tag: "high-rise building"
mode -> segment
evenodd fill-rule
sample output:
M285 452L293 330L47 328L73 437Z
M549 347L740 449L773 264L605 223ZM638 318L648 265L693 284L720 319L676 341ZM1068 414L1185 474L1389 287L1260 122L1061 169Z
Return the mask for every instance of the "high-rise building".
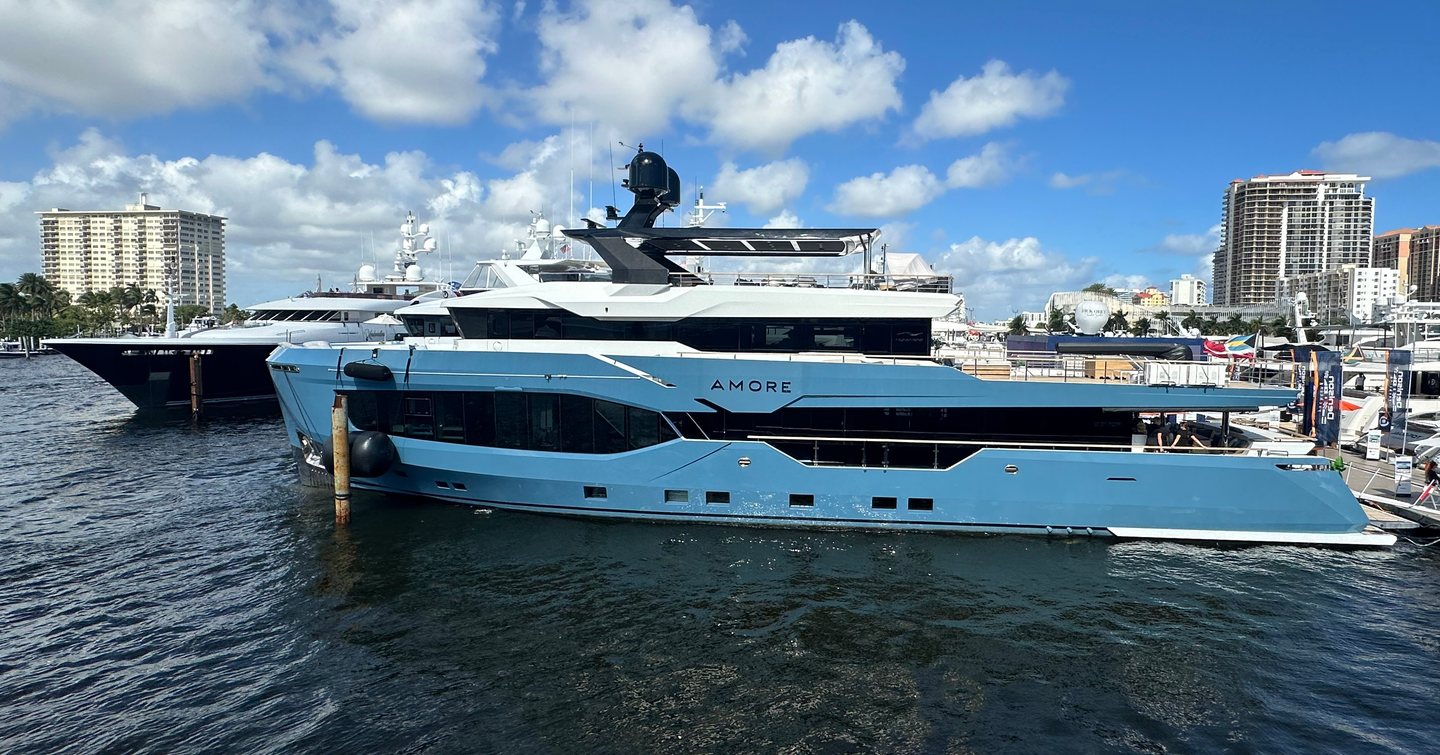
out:
M139 204L127 205L123 211L75 211L59 208L35 213L40 216L42 270L45 277L74 296L130 285L156 290L162 304L166 301L166 266L173 270L175 304L200 304L217 313L225 306L224 218L181 210L167 210L148 204L143 193Z
M1180 279L1170 280L1170 299L1172 304L1176 306L1204 306L1208 304L1205 281L1196 278L1185 273Z
M1399 291L1404 292L1409 284L1409 264L1411 240L1416 229L1402 228L1375 236L1372 242L1372 266L1394 269L1399 273Z
M1277 281L1274 297L1281 300L1291 299L1298 293L1304 293L1308 301L1308 308L1322 324L1347 324L1372 321L1377 307L1393 305L1398 299L1398 271L1390 268L1367 267L1347 264L1335 269L1286 277Z
M1286 175L1261 175L1251 179L1231 181L1222 201L1221 242L1213 260L1213 302L1218 305L1251 305L1269 301L1275 296L1277 279L1336 269L1347 264L1370 266L1374 199L1363 194L1368 177L1303 170Z
M1440 225L1415 228L1409 238L1409 255L1407 274L1408 285L1414 285L1416 289L1410 300L1430 302L1440 301Z

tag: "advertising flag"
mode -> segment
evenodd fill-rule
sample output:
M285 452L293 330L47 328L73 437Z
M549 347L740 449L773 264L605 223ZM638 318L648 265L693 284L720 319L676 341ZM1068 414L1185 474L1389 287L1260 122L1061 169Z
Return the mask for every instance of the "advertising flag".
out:
M1309 408L1316 442L1324 447L1339 441L1341 413L1340 402L1343 378L1340 355L1333 351L1317 351L1312 354L1313 378L1313 400Z
M1393 349L1388 352L1384 389L1384 405L1379 420L1379 430L1387 433L1401 428L1404 424L1404 414L1407 408L1410 384L1410 369L1413 357L1413 352Z

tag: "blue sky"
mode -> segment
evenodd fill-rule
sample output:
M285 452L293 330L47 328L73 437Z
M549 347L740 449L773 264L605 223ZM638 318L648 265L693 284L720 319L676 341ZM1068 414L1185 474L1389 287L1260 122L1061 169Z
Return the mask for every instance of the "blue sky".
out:
M614 141L661 148L686 184L730 204L726 225L879 226L892 250L917 252L955 276L977 318L990 319L1041 306L1047 294L1098 280L1130 285L1207 272L1223 190L1230 179L1312 167L1373 175L1377 230L1440 222L1440 102L1433 95L1440 59L1419 34L1440 24L1440 3L1252 3L695 3L687 6L659 0L543 3L209 0L53 3L13 0L0 6L0 281L39 268L37 210L116 208L148 190L152 203L228 216L229 298L242 305L307 289L320 274L329 286L346 282L373 240L384 250L407 208L429 221L456 260L490 257L522 232L532 209L568 226L572 200L577 215L607 204L624 152Z

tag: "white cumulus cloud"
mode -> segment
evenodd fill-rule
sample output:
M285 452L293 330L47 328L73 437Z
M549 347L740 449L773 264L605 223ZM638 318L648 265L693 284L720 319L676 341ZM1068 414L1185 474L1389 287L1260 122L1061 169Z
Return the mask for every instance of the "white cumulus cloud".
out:
M12 208L0 215L0 280L14 280L21 272L39 271L38 222L31 211L62 207L79 210L119 209L147 191L151 204L227 216L226 246L229 297L241 305L305 290L319 274L331 285L344 285L361 262L371 261L371 248L382 265L388 264L396 229L408 209L430 225L454 262L449 274L463 276L477 258L493 258L524 235L533 211L544 211L557 221L569 201L568 169L559 150L540 156L520 171L482 175L471 171L439 172L422 151L392 152L371 163L324 140L316 143L309 160L291 161L271 154L186 156L168 160L152 155L129 153L122 145L91 129L76 143L52 155L52 164L25 181L0 183L0 206ZM432 255L421 264L438 273L442 260Z
M1212 226L1204 233L1188 234L1167 234L1156 244L1144 250L1158 253L1185 256L1199 255L1213 253L1220 244L1221 226L1217 224Z
M951 164L947 172L946 185L951 188L978 188L998 184L1008 180L1015 166L1015 162L1004 145L992 142L985 145L980 153L958 159Z
M545 80L529 97L539 117L552 124L594 121L623 135L629 141L663 129L683 100L712 88L719 71L719 53L710 27L700 23L690 6L674 7L664 0L582 0L571 12L559 13L551 9L543 12L537 30L541 47L539 69ZM740 44L744 34L736 27L724 27L718 47Z
M782 211L777 215L769 219L762 227L768 229L782 229L805 228L805 223L794 213L788 209Z
M325 32L307 51L313 65L297 67L315 81L331 84L362 115L379 121L457 124L466 122L481 106L485 95L480 81L486 70L486 56L496 51L497 10L484 3L467 0L407 0L387 3L380 0L331 0L333 31ZM292 60L305 60L306 54L297 50Z
M56 3L50 0L8 0L0 5L0 123L20 117L27 110L37 108L91 115L131 117L238 99L272 83L265 67L270 53L266 33L269 29L246 3L205 0L153 3L136 0L100 0Z
M690 109L697 120L709 119L713 141L737 147L779 152L800 136L817 131L836 131L859 122L878 119L903 104L897 81L906 64L898 53L885 51L864 26L853 20L842 24L833 43L808 37L779 44L763 68L737 75L718 85L714 95Z
M945 188L939 179L924 166L906 165L894 169L889 174L877 173L852 179L837 187L835 197L829 208L833 213L856 217L894 217L919 209L944 193Z
M1004 241L989 241L977 236L963 242L951 244L947 251L931 262L937 270L955 276L955 289L964 293L967 306L975 309L977 318L987 320L1007 316L1014 311L1038 311L1053 291L1076 290L1092 281L1097 261L1092 258L1073 260L1060 253L1045 250L1036 237L1011 238Z
M913 125L914 134L921 140L980 134L998 128L1010 126L1022 118L1039 118L1054 114L1063 104L1069 81L1053 70L1041 75L1030 71L1014 74L1003 60L991 60L985 64L980 75L971 78L959 77L942 92L933 92Z
M1334 142L1323 142L1312 151L1328 171L1361 173L1378 179L1397 177L1440 166L1440 141L1410 139L1387 132L1364 132L1349 134Z
M711 185L711 197L720 201L740 203L755 213L765 214L773 212L802 195L809 178L809 167L803 159L793 158L742 170L732 162L725 162Z

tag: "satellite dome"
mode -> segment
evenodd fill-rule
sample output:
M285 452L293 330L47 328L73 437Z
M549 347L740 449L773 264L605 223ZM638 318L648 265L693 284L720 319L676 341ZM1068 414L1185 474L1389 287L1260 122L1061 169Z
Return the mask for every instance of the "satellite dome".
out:
M423 273L419 265L412 264L407 267L405 273L405 280L408 282L418 282L423 280Z
M364 264L359 268L357 277L360 282L372 282L376 280L376 266L369 264Z
M423 223L419 225L418 232L421 235L426 235L430 233L430 227L427 223Z
M555 238L560 238L564 236L563 232L565 229L564 225L556 224L551 227L551 236Z
M1110 311L1108 306L1102 301L1091 299L1079 302L1075 310L1075 320L1076 328L1081 334L1093 335L1101 333L1110 318Z
M550 223L542 217L536 219L534 226L535 228L535 233L537 236L550 233Z

